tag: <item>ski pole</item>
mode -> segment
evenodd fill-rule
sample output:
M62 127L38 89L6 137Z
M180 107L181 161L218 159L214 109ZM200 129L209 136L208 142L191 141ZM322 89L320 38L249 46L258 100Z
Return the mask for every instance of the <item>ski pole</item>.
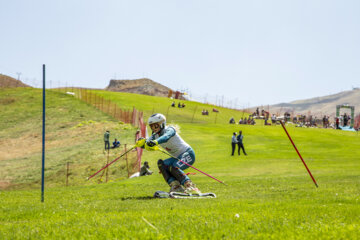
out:
M96 176L99 172L100 172L111 165L113 163L129 152L138 146L135 145L134 146L124 153L115 159L99 170L94 174L89 177L88 178L89 181L92 177Z
M203 174L225 185L228 185L223 182L219 180L204 172L200 170L185 162L178 158L173 156L164 150L159 148L158 146L156 149L157 150L158 150L167 155L174 158L190 167Z
M316 187L318 187L316 180L315 180L306 164L297 148L296 147L294 143L286 129L284 124L282 120L280 120L280 122L290 141L295 149L297 153L304 165L313 181Z

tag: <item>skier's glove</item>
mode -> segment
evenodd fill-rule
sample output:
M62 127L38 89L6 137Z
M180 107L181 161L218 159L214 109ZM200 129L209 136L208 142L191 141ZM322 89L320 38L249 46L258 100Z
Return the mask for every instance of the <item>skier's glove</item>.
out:
M158 142L155 140L148 140L150 141L146 141L145 145L145 149L148 150L153 151L158 149Z
M144 148L145 143L146 139L144 138L139 138L137 142L135 144L136 147Z

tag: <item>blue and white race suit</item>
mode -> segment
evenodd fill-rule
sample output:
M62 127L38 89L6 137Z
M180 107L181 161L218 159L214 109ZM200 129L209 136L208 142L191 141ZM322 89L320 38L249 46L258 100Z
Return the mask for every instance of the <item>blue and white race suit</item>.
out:
M153 135L147 140L156 140L162 148L163 148L174 157L164 160L164 165L171 166L179 168L180 172L184 174L183 170L187 169L189 166L183 163L184 162L192 166L195 161L195 154L192 148L179 136L174 128L169 126L158 133ZM186 174L184 180L182 180L181 184L185 184L183 183L190 179ZM169 184L176 179L172 176L168 181ZM180 159L181 161L177 160Z

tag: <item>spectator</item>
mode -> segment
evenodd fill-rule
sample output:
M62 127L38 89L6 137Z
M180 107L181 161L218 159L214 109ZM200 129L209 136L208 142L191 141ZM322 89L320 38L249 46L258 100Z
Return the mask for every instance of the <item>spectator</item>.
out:
M235 121L233 117L232 117L229 122L231 124L235 124Z
M203 110L202 113L202 115L209 115L209 112L207 110Z
M241 148L245 156L246 155L247 155L244 148L243 142L243 138L242 131L239 131L239 135L236 137L238 148L238 155L240 155L240 148Z
M175 107L175 102L173 101L171 105L171 107Z
M186 107L185 106L184 102L183 104L182 102L182 108Z
M105 149L105 150L110 149L110 145L109 140L110 136L110 132L111 131L107 130L106 131L104 134Z
M135 144L137 142L140 137L141 133L140 130L137 130L135 134Z
M138 175L142 176L151 175L153 172L148 169L150 169L149 165L147 161L145 161L143 166L142 166L140 170L140 174Z
M113 149L116 148L120 147L120 141L119 141L115 138L114 142L113 143L112 149L113 147Z
M340 121L339 117L336 117L336 129L340 129L339 125Z
M274 113L271 118L272 122L272 124L276 124L276 116Z
M178 108L181 108L181 103L179 101L178 105Z
M231 156L235 155L234 154L235 148L237 143L236 134L234 131L232 138L232 143L231 141L232 148L232 152Z
M348 122L348 118L349 119L346 113L344 113L343 118L343 125L344 127L347 126Z

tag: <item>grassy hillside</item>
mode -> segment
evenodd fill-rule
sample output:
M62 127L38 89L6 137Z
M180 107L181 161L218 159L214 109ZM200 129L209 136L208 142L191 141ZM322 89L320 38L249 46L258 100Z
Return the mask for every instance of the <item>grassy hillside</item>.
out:
M234 117L236 121L239 121L241 117L248 117L249 114L226 108L214 107L219 110L219 113L212 112L213 105L199 103L197 102L177 100L164 97L156 97L136 94L128 93L121 93L102 91L93 91L105 98L117 103L124 108L131 109L134 107L143 111L146 119L152 114L159 112L167 116L167 123L175 122L177 123L182 122L205 123L222 123L220 124L228 123L231 117ZM185 108L178 108L177 105L179 102L187 104ZM201 113L204 109L209 111L209 116L203 115ZM176 104L176 107L170 107L173 100Z
M287 126L289 132L317 181L320 188L315 187L300 160L280 126L246 125L228 125L228 118L233 115L237 119L241 113L221 108L217 124L198 114L192 124L192 115L197 103L187 103L187 108L169 110L169 121L179 126L181 135L196 151L196 161L194 166L226 182L227 187L199 173L190 176L203 192L214 192L219 196L215 199L189 200L157 199L150 198L156 190L169 190L161 176L157 173L156 160L167 156L159 152L144 152L143 159L149 161L155 175L122 181L116 180L107 184L82 185L67 187L46 187L45 203L40 203L40 190L0 191L0 239L47 239L51 238L100 239L279 239L357 239L360 234L360 186L359 137L357 133L328 129L309 129ZM145 111L148 116L151 112L166 111L171 102L169 99L118 93L102 93L123 106L134 106ZM243 130L245 147L249 156L230 156L230 145L232 132ZM198 105L200 112L204 105Z
M48 185L65 185L65 166L69 161L71 169L70 184L84 184L86 176L92 171L101 167L107 161L107 156L104 152L103 134L107 129L111 131L111 141L116 137L123 143L133 143L135 130L131 125L118 123L107 115L69 95L57 92L47 91L46 130L46 172ZM40 179L42 136L42 93L40 89L24 88L20 89L0 89L0 188L23 188L37 183ZM114 158L122 149L111 150L110 158ZM118 173L117 178L125 173Z

